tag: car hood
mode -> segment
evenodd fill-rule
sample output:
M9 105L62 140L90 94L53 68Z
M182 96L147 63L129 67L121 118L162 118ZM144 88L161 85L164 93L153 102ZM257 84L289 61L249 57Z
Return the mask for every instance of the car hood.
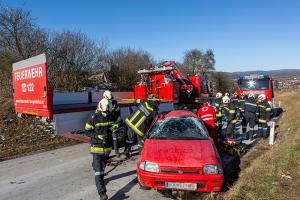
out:
M147 139L144 144L144 146L142 151L140 161L150 161L159 164L159 166L176 167L200 167L206 164L219 164L218 160L218 154L216 151L212 141L210 140L161 140Z

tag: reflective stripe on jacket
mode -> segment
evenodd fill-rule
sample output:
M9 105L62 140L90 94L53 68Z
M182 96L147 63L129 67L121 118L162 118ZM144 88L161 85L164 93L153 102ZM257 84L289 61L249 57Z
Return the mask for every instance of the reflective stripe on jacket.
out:
M113 125L114 121L109 117L103 117L101 113L97 113L93 115L92 115L88 121L86 122L85 129L86 130L85 135L86 135L91 138L91 151L92 153L96 153L105 154L110 153L112 146L112 140L110 127Z
M150 100L138 100L134 103L138 106L138 109L131 115L127 118L126 118L125 122L129 128L131 128L134 132L142 137L144 137L145 131L144 129L148 127L154 118L158 110L158 106L157 105L154 101Z

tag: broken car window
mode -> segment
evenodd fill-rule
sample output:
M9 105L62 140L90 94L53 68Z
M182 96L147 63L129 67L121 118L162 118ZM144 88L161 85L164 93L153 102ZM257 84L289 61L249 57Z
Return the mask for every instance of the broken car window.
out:
M203 125L197 118L193 117L171 117L157 122L152 128L149 132L149 134L150 138L155 139L204 139L208 139L207 135L206 130L203 126Z

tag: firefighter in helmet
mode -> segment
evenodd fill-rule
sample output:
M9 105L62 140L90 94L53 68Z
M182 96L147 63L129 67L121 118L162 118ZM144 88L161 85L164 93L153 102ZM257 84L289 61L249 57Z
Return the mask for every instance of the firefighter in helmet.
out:
M109 113L110 117L113 121L114 122L111 127L112 133L113 145L116 155L116 157L120 157L120 156L117 139L118 137L117 131L120 126L121 126L122 122L121 117L120 108L118 105L118 104L117 100L115 100L113 95L112 95L111 91L107 90L103 92L103 99L107 99L110 103L111 107L111 109Z
M157 114L158 110L159 101L157 99L156 100L154 95L149 95L148 99L144 99L140 100L140 99L134 101L135 106L137 106L137 110L133 113L127 118L126 118L125 122L130 130L131 131L132 131L137 135L139 151L141 151L143 144L146 130L150 125Z
M239 115L239 119L242 125L242 133L244 134L246 132L247 126L246 120L244 114L245 116L245 104L246 98L244 94L242 94L239 99L238 104L238 111L236 112L240 113L237 115Z
M266 138L268 135L268 127L267 122L269 121L271 114L271 108L270 104L266 101L266 97L265 94L260 94L258 97L258 137L261 137Z
M216 95L216 99L214 105L216 112L216 113L217 129L220 130L222 126L222 120L223 116L222 111L222 102L223 94L219 92Z
M249 140L247 139L253 140L253 138L255 134L255 129L254 131L256 116L257 110L257 106L254 93L250 93L248 96L247 100L245 102L245 112L244 117L245 115L246 125L250 124L249 125L249 131L244 134L244 139Z
M223 106L222 107L222 114L223 112L227 120L227 122L226 137L229 138L233 138L233 137L235 130L235 125L237 120L236 119L236 111L235 107L228 96L224 96L222 99Z
M93 161L92 165L95 172L95 181L99 196L101 200L107 200L108 198L106 194L106 189L104 181L105 168L108 158L109 160L109 155L112 149L111 125L115 122L110 118L109 111L111 107L110 102L106 99L102 99L99 103L98 108L98 112L92 115L85 125L86 135L91 138L91 145L90 149L93 157Z

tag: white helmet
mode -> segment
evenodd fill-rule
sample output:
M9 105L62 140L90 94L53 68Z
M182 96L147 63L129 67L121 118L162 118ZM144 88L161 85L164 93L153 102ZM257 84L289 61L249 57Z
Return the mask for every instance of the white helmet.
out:
M223 96L223 94L219 92L216 94L216 98L222 98Z
M249 93L248 96L248 98L254 98L255 96L255 94L253 93Z
M101 112L109 112L111 107L110 102L111 101L107 101L109 100L104 98L99 102L98 106L98 110Z
M229 104L230 102L230 98L228 96L224 96L222 99L222 102L225 104Z
M110 100L113 99L113 95L112 95L111 91L107 90L105 90L103 94L103 98Z
M260 94L258 97L259 102L260 101L262 101L266 100L266 95L264 94Z
M225 96L229 97L229 93L227 92L226 91Z

